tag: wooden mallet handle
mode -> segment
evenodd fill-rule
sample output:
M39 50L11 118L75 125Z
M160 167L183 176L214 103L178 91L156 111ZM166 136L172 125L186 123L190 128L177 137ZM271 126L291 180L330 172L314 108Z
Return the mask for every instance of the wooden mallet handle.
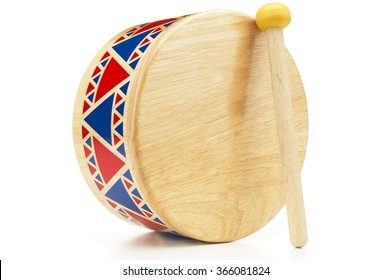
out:
M256 23L261 31L265 31L267 40L272 83L280 150L282 161L282 165L286 195L286 202L290 235L291 242L294 246L299 248L305 246L307 242L307 230L302 189L301 182L295 131L291 96L289 75L286 60L286 52L283 35L283 28L287 26L290 22L290 11L286 6L277 3L273 3L264 6L259 9L256 16Z

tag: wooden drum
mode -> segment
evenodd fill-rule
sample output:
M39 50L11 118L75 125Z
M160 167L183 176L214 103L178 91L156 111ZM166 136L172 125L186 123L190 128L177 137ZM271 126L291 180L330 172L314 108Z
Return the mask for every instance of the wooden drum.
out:
M128 28L110 40L95 56L83 77L76 98L73 119L73 128L75 148L80 168L91 190L106 208L123 220L155 230L169 232L208 242L225 242L242 238L260 229L274 217L285 203L281 157L277 131L268 52L265 34L259 31L252 17L234 11L212 11L144 24ZM306 101L302 83L293 59L286 50L286 56L292 95L292 103L300 168L306 151L308 129Z

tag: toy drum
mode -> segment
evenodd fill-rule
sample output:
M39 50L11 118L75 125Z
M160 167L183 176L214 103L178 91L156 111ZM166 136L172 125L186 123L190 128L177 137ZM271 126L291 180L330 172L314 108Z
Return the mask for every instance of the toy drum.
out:
M75 149L81 170L91 190L102 204L120 219L155 230L169 232L208 242L225 242L242 238L260 229L274 217L285 203L284 180L273 95L273 89L266 35L257 28L254 18L237 12L220 10L157 21L128 28L110 40L97 54L86 71L80 85L74 107L73 124ZM306 149L308 130L306 100L299 73L289 53L284 49L292 96L293 123L295 128L299 163L301 169Z

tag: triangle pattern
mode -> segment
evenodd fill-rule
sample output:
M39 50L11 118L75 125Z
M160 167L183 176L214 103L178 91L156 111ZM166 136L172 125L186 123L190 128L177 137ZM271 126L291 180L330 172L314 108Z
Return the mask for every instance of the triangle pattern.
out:
M114 114L113 120L113 124L116 124L120 119L120 117L116 114Z
M124 174L123 174L125 178L126 178L132 182L134 182L130 172L128 169ZM142 198L141 197L140 194L138 197Z
M140 60L140 58L139 58L128 65L134 70L139 62Z
M104 68L109 60L108 58L107 60L106 60L102 62L101 63L101 64Z
M99 173L95 178L97 181L98 179L98 181L103 183L101 177Z
M84 101L82 113L84 114L90 107L90 105L85 101Z
M125 163L114 154L108 149L100 142L94 137L92 137L93 139L93 143L96 157L100 172L101 172L104 182L109 182L112 177L123 167Z
M100 61L104 60L105 59L110 56L109 52L106 52L102 57Z
M94 156L92 156L89 161L94 165L96 166L96 164Z
M120 140L121 140L118 136L114 134L114 145L117 145Z
M126 212L134 219L145 226L151 229L159 231L168 229L164 226L156 223L145 218L139 216L125 209Z
M90 138L86 140L86 144L90 147L92 147L91 140L91 138Z
M98 182L96 181L94 181L100 192L103 188L104 188L104 186Z
M93 151L89 150L86 146L83 146L84 150L85 157L88 158L88 157L91 153Z
M94 93L93 93L89 95L88 98L89 99L91 103L93 103L94 95Z
M107 197L116 202L137 213L141 215L144 215L131 198L125 188L120 178L110 189L105 195ZM126 212L129 214L128 210Z
M149 208L147 204L145 204L142 206L142 210L143 209L152 213L151 209Z
M124 145L125 144L121 144L117 149L117 151L121 153L124 157L126 157Z
M143 54L147 48L148 48L150 44L147 44L139 48L139 49Z
M87 93L91 92L94 88L94 87L90 82L87 88L86 93Z
M145 215L149 217L149 218L153 216L154 215L146 211L143 211Z
M121 123L115 128L115 132L116 130L122 137L123 135L123 123Z
M126 62L128 61L130 57L137 47L145 38L151 31L135 36L132 36L132 37L112 47L120 56Z
M115 209L117 206L118 205L114 203L106 199L106 200L110 205L111 207Z
M114 58L112 58L105 69L100 80L99 86L96 92L95 102L96 100L96 102L102 98L104 96L117 85L130 76Z
M82 127L82 139L84 139L89 133L89 132L83 125Z
M126 187L128 190L132 187L132 184L126 180L124 180Z
M115 100L115 104L116 104L122 100L122 98L120 94L117 94Z
M91 112L85 119L86 122L103 138L111 145L112 144L111 137L111 123L112 109L114 97L114 94L109 97Z
M127 93L128 87L130 82L128 82L119 89L126 95Z
M162 25L169 22L174 21L177 19L175 18L169 18L171 19L167 19L154 22L144 25L141 29L137 30L138 31L133 34L138 34L150 29L154 28L160 25Z
M89 169L92 176L96 171L96 167L95 169L92 165L88 164Z
M150 36L154 39L161 33L161 32L162 31L155 33Z
M123 117L124 113L124 110L125 102L123 103L116 108L116 109Z
M138 198L134 196L132 197L138 205L139 204L143 201L139 199Z
M97 76L92 80L96 83L97 85L100 78L100 75Z
M131 192L131 193L141 199L142 199L142 198L140 194L136 188Z
M98 74L99 72L100 74L101 68L100 70L99 66L97 66L94 71L92 75L92 77Z
M136 52L134 52L130 59L131 60L132 60L138 57L140 55Z

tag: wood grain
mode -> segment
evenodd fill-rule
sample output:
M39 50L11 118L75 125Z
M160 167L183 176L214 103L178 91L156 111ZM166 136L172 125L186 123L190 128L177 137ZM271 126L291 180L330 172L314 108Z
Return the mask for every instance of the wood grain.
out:
M291 243L297 247L302 247L306 244L308 239L303 197L297 147L295 134L296 134L293 122L293 112L291 98L291 94L289 73L286 64L285 47L282 28L271 28L266 30L266 34L270 61L271 77L276 115L278 136L281 154L281 158L283 175L286 192L286 202Z
M132 90L133 102L127 108L132 111L129 115L130 131L128 135L128 148L131 152L131 167L137 181L142 189L146 199L156 212L168 225L186 236L210 242L222 242L235 240L251 234L269 222L283 206L285 199L284 183L279 146L269 62L265 34L259 32L253 18L235 12L225 11L213 11L189 16L170 29L144 62ZM291 79L293 114L300 165L302 165L306 149L308 127L305 95L299 74L290 55L285 52Z

